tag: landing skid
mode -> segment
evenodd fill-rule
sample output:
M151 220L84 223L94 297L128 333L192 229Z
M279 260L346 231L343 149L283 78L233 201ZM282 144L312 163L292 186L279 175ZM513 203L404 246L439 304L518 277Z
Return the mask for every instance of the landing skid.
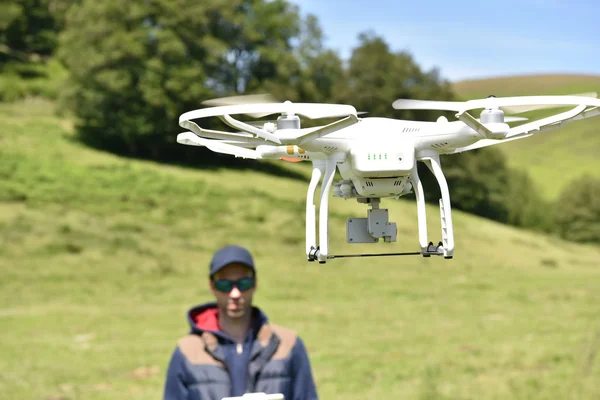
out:
M444 251L442 242L439 242L437 246L430 242L425 251L406 252L388 253L373 253L351 254L335 254L327 255L327 259L344 258L373 257L396 256L421 255L424 257L430 257L431 255L438 256L444 256ZM314 261L318 260L319 249L312 248L309 252L308 257L308 261Z
M417 202L417 211L420 251L391 253L337 254L329 254L328 227L328 205L329 195L337 165L344 160L344 156L335 154L330 156L325 160L313 160L313 169L306 200L306 249L307 261L323 263L330 259L341 258L391 256L420 255L424 257L437 256L442 256L446 259L453 259L454 243L450 203L448 186L442 171L438 154L433 152L419 154L418 159L426 164L434 175L440 187L441 197L439 201L442 239L436 246L428 239L426 217L426 208L423 188L416 167L412 171L410 178ZM369 210L368 218L357 218L349 219L347 225L347 241L354 243L377 243L381 237L386 242L396 242L396 224L387 222L387 210L378 210L379 199L375 198L365 201L374 208ZM322 179L318 215L318 243L317 240L317 209L314 203L317 186ZM376 233L373 224L377 224L378 229ZM365 232L359 232L364 227Z

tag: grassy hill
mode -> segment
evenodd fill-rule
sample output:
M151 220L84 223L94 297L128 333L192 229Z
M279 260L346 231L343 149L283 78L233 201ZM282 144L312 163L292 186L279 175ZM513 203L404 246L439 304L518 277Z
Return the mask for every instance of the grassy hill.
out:
M548 131L535 136L499 145L498 148L503 150L508 157L510 165L528 170L544 196L549 199L554 199L569 182L587 173L594 176L600 176L600 170L597 155L600 150L600 118L596 117L581 121L575 121L560 129ZM462 81L454 85L455 92L463 99L482 98L492 94L499 96L546 95L575 94L597 91L600 96L600 75L526 75ZM544 113L532 112L521 115L537 119Z
M455 211L456 256L452 259L411 257L334 260L323 265L304 261L304 203L307 181L283 179L251 171L196 170L125 159L86 148L73 141L70 121L54 117L51 103L34 100L0 106L0 397L20 399L160 399L167 361L178 337L186 333L185 310L210 298L206 280L208 260L216 247L233 241L250 247L255 254L261 283L255 300L274 321L297 330L307 343L320 396L324 399L416 399L599 398L600 334L599 248L568 243L550 237L527 233ZM406 201L383 201L398 226L398 244L356 247L345 244L345 218L366 215L366 209L355 202L332 198L332 252L416 250L417 240L416 204ZM431 240L439 240L439 210L428 207Z

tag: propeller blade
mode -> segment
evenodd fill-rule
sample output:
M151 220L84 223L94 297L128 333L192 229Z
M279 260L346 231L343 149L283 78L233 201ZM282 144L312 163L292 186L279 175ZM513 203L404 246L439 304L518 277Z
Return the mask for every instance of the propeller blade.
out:
M413 109L432 110L455 111L461 112L475 109L496 108L502 108L505 112L514 113L524 112L535 109L555 108L573 105L574 106L584 104L594 107L600 106L600 100L596 99L596 92L592 92L581 95L547 95L535 96L493 97L464 101L441 101L406 99L397 99L393 104L394 109Z
M244 104L254 104L271 103L275 103L279 101L273 96L269 94L251 94L247 95L238 95L234 96L224 97L213 99L203 101L201 104L212 106L237 105Z
M530 110L532 106L538 109L547 108L556 108L568 106L577 106L583 104L590 106L600 106L600 100L593 97L570 95L543 95L541 96L525 96L497 98L492 97L484 99L467 101L464 106L466 110L484 108L492 108L496 107L501 108L506 111L508 108L513 113L518 113Z
M429 100L407 99L396 99L392 104L392 108L399 110L431 110L454 111L459 111L463 110L465 102L461 101L443 101Z
M350 115L356 115L357 111L353 106L341 104L313 103L293 103L287 101L283 103L272 103L250 104L230 105L213 107L195 110L185 113L180 116L179 122L192 119L235 114L245 114L258 117L274 114L293 114L302 115L311 119L340 117L344 117Z
M504 122L507 123L516 122L520 122L529 120L528 118L524 117L519 117L505 116L504 118Z
M521 106L505 106L501 108L506 112L512 114L516 114L535 110L555 108L561 106L551 105L545 105L541 105ZM587 92L589 93L573 94L569 96L577 96L594 98L598 97L596 92Z

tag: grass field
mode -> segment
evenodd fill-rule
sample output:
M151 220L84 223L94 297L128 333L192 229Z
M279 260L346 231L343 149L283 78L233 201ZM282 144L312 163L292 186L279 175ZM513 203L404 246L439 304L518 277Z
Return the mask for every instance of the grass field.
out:
M564 188L573 180L585 174L600 176L600 170L597 155L600 150L600 118L596 117L581 121L576 121L558 130L547 131L531 137L496 146L505 151L510 165L525 169L529 172L546 198L555 199ZM530 76L511 76L458 82L454 86L456 93L463 99L482 98L492 94L499 96L544 95L575 94L596 92L600 95L600 75L534 75ZM539 114L530 113L522 115L537 118Z
M251 247L256 256L260 281L256 301L273 321L297 329L308 347L321 399L600 399L600 289L600 248L571 244L550 237L524 232L455 211L456 247L455 259L409 257L403 258L338 259L322 265L304 261L304 201L307 182L279 178L250 171L203 171L129 160L88 149L72 141L70 122L53 116L51 103L33 100L16 104L0 104L0 399L160 399L168 359L178 337L186 333L185 311L193 305L210 300L206 279L208 261L215 248L230 241ZM398 226L398 244L354 248L344 243L345 218L367 214L356 202L332 198L331 249L335 252L414 250L418 245L414 202L382 202ZM439 240L439 210L428 207L431 240Z

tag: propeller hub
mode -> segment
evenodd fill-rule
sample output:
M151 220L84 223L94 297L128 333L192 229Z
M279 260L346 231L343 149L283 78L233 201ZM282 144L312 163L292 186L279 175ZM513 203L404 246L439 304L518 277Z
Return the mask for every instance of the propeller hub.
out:
M480 117L480 121L482 124L497 123L504 123L504 112L497 108L487 108L481 112Z
M300 118L295 115L291 115L287 114L289 115L283 115L278 117L277 120L277 129L300 129Z

